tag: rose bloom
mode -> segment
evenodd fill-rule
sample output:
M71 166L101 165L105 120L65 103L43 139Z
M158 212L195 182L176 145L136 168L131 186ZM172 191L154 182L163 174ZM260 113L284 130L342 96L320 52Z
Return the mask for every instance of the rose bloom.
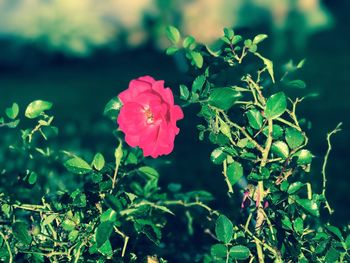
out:
M170 88L164 88L164 81L157 81L149 76L145 76L132 80L129 84L129 88L119 94L119 98L123 104L117 120L120 130L125 133L125 140L127 144L133 147L139 146L143 151L144 156L150 156L155 158L161 155L166 155L172 152L174 145L175 136L179 133L179 129L176 125L176 122L184 117L182 109L178 105L174 105L174 99L173 94Z

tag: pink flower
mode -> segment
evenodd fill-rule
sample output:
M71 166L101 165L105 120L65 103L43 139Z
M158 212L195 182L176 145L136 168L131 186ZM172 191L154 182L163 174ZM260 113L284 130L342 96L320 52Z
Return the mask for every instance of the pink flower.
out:
M151 156L155 158L161 155L166 155L171 153L173 149L175 136L179 133L179 129L176 125L176 121L184 117L182 110L178 105L174 105L174 101L173 94L170 88L164 88L164 81L157 81L149 76L145 76L132 80L129 84L129 88L119 94L119 98L123 104L117 120L119 127L125 134L125 140L130 146L134 147L139 146L143 151L144 156Z

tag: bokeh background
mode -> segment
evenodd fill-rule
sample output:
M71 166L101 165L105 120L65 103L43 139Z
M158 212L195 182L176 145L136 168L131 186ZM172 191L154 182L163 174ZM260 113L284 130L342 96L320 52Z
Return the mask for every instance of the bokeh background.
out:
M348 44L350 40L350 1L327 0L141 0L0 0L0 106L1 112L15 100L23 107L33 99L42 99L54 102L55 123L64 131L60 136L72 145L104 151L114 138L101 131L106 120L101 115L106 102L127 87L130 79L148 74L165 81L176 93L179 84L188 80L183 66L164 54L164 50L169 44L166 39L164 29L169 24L176 25L185 34L191 34L200 42L209 43L222 35L222 27L234 27L239 33L248 35L266 33L270 36L264 45L264 54L274 60L276 67L280 67L292 59L296 62L306 57L306 63L300 75L307 84L306 92L318 92L319 97L305 102L298 112L312 122L310 133L310 148L316 157L311 175L315 183L315 190L320 191L321 167L326 148L326 135L338 122L343 121L343 132L335 136L333 142L334 147L327 170L329 182L328 195L331 204L336 210L333 219L337 225L347 224L350 217L349 201L350 195L349 165L350 157L350 82L349 78L350 62L350 50ZM167 161L163 168L162 179L164 183L172 182L181 183L185 190L206 189L219 198L225 198L225 186L218 169L207 161L213 146L199 141L195 128L197 107L185 108L186 118L179 123L182 130L177 139L174 153L161 159ZM78 141L69 135L76 132L82 136Z

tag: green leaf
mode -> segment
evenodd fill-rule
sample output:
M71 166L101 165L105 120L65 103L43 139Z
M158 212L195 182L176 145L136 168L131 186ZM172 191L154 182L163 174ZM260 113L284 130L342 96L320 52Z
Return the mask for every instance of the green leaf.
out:
M206 80L206 77L203 75L201 75L197 77L196 78L193 82L192 87L192 92L195 93L201 93L203 86Z
M114 153L115 161L116 166L119 166L123 157L122 143L123 142L119 141L119 144L117 148L116 148ZM132 154L129 154L129 156L132 156Z
M79 174L81 175L86 174L92 171L92 169L90 165L85 161L82 159L78 157L73 157L65 162L64 165L67 169L69 171L75 174Z
M299 217L295 219L293 225L294 223L294 229L298 234L302 234L304 229L304 226L303 219Z
M19 120L16 120L9 122L5 124L7 127L12 128L16 128L19 123Z
M279 92L275 94L274 94L268 98L267 102L266 103L265 117L268 119L274 119L282 115L285 111L287 107L287 100L285 95L283 92Z
M10 216L11 206L7 204L3 204L1 207L1 211L8 217Z
M121 101L120 101L118 97L114 97L107 103L104 109L103 115L108 117L112 119L116 119L122 106L123 106Z
M211 255L215 258L225 258L227 255L227 247L225 245L221 244L213 244L215 245L211 246Z
M236 245L236 246L231 247L229 252L231 257L234 259L239 260L245 260L249 258L250 254L250 249L245 246L240 245Z
M203 55L202 57L201 53L194 51L190 51L189 54L191 58L193 63L196 67L200 69L201 67L202 69L203 63Z
M248 48L252 45L252 40L250 39L246 39L244 42L244 46Z
M11 107L10 108L6 108L5 112L7 116L11 119L15 119L18 115L19 111L19 107L17 103L13 103Z
M326 249L329 242L329 239L324 240L320 241L319 241L316 247L315 252L316 254L320 254L324 252Z
M291 149L294 149L302 145L304 141L304 137L302 133L294 128L290 128L290 127L286 129L285 138L287 143Z
M318 204L313 200L305 199L296 199L296 203L300 205L303 209L312 215L316 217L318 217L320 216Z
M311 152L309 150L303 149L299 151L293 156L297 156L298 157L297 162L300 165L306 165L311 163L312 161L313 156Z
M98 249L98 251L102 254L106 256L110 256L113 255L113 250L111 244L109 240L105 240L107 241L101 245Z
M340 254L335 248L331 247L327 252L325 257L324 262L339 262L337 261L340 255Z
M234 45L235 45L241 41L242 41L243 37L242 39L242 36L238 35L235 35L232 40L231 42L233 46Z
M243 175L243 169L242 165L238 162L235 161L229 165L227 169L227 176L231 184L233 185L237 183Z
M76 223L72 220L68 218L66 218L62 223L62 228L67 231L71 231L75 229L76 225Z
M32 119L36 118L41 115L44 111L49 110L51 109L53 104L51 102L39 100L38 100L31 102L27 107L25 112L25 116L28 118Z
M181 37L180 34L179 30L176 27L172 26L168 26L166 29L166 34L168 38L172 43L176 45L177 44L179 43Z
M294 80L290 81L286 83L287 87L294 88L302 89L306 88L306 83L304 81L300 80Z
M257 130L261 129L263 122L263 118L260 112L256 109L252 109L247 112L246 111L246 115L248 119L249 125L253 128Z
M350 247L350 234L346 237L345 243L346 245L346 247L349 251Z
M191 36L188 36L184 38L183 42L183 46L185 49L189 49L193 50L191 49L195 48L196 44L195 46L195 38Z
M297 64L297 69L299 69L303 67L305 63L305 61L307 60L303 59Z
M72 230L68 235L68 237L69 241L74 242L77 238L79 234L79 231L77 230Z
M209 96L208 103L212 106L219 108L223 110L227 110L231 108L238 99L242 97L242 94L229 87L225 87L221 88L216 88L212 90Z
M152 178L158 178L159 176L159 175L158 171L151 167L147 166L144 166L139 168L138 167L138 171L145 175L149 178L151 179Z
M168 47L166 50L166 54L168 55L172 55L176 53L179 49L175 46L170 46L172 47Z
M290 185L288 188L287 193L289 194L293 194L300 190L303 186L304 187L305 184L298 181L296 182L295 182L291 184Z
M99 249L109 238L113 230L113 223L106 221L107 222L103 222L97 227L95 235L96 244Z
M33 172L31 172L28 177L28 183L32 185L36 183L37 179L37 173Z
M290 230L293 230L292 225L292 223L290 219L285 215L281 221L282 223L283 228Z
M281 141L277 141L272 144L271 151L279 157L285 159L289 156L289 150L288 146L285 142Z
M115 211L118 212L123 208L121 201L115 196L111 194L106 194L104 201L105 201L106 205Z
M45 226L53 222L58 216L57 214L53 214L46 216L46 217L42 223L42 226Z
M219 164L217 165L224 163L222 162L226 159L227 155L223 150L225 149L223 147L219 147L219 148L214 149L211 154L210 158L211 160L214 164Z
M273 124L273 128L272 135L273 139L277 140L278 139L283 136L284 131L282 127L276 124ZM267 137L269 132L268 130L268 126L265 126L263 130L263 134Z
M109 208L109 209L105 211L105 212L101 214L100 219L101 222L105 222L107 221L114 222L116 219L116 211L113 209Z
M253 44L257 44L261 42L267 38L268 38L268 35L264 34L260 34L256 36L255 36L253 40Z
M30 245L32 240L32 238L30 234L29 233L29 228L27 224L26 223L17 221L12 225L12 229L14 237L19 241L25 245Z
M105 160L102 154L101 153L97 153L94 157L92 164L95 168L95 169L99 171L102 170L105 164Z
M232 40L232 39L234 36L234 32L232 28L224 28L224 34L226 38L227 36L227 39Z
M266 67L266 68L268 71L273 83L275 83L274 74L273 66L273 62L270 60L266 58L259 54L260 53L255 52L254 54L260 58L263 62Z
M326 224L325 226L327 230L337 237L339 237L337 238L341 241L344 241L344 239L341 232L338 227L333 226L329 224Z
M216 236L218 239L219 240L226 244L227 244L232 240L233 232L233 225L231 221L224 215L220 215L217 220L216 223L215 230Z
M180 98L184 100L187 100L189 98L190 94L189 89L188 90L187 86L183 85L180 85Z
M229 138L233 138L231 136L231 131L230 127L226 122L221 119L219 119L220 127L220 132Z

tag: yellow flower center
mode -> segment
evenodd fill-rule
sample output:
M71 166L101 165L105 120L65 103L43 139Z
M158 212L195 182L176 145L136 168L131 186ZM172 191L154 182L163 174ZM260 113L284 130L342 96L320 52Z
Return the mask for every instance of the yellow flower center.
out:
M149 108L146 108L144 112L147 120L147 124L152 124L154 122L154 118L153 114Z

